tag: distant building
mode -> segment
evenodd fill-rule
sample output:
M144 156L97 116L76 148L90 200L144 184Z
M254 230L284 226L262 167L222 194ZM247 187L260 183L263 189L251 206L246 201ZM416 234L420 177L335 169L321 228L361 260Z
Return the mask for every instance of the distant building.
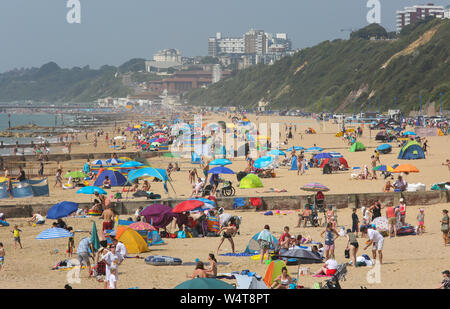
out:
M153 59L145 62L146 70L148 72L157 72L164 71L170 68L177 68L183 64L182 59L182 55L178 49L165 49L154 54Z
M444 12L444 18L449 19L450 19L450 8L446 8Z
M262 30L256 30L252 29L244 35L245 51L246 54L256 54L260 55L262 54L266 54L268 49L268 42L267 37L264 31Z
M415 5L411 7L406 7L402 10L397 11L397 32L399 32L406 26L414 23L429 16L432 16L436 18L441 18L441 19L445 18L445 10L443 6L436 6L432 3L425 5Z

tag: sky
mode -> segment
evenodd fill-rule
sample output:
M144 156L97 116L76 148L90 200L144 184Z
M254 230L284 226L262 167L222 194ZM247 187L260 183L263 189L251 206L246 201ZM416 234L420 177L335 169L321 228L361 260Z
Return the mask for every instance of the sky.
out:
M117 66L132 58L140 58L151 59L154 53L165 48L178 48L184 56L206 56L208 37L215 36L215 32L222 32L223 36L240 37L251 28L263 30L270 33L287 33L295 49L309 47L326 40L333 40L339 38L348 38L349 32L341 29L358 29L368 25L366 17L370 9L367 5L368 0L186 0L79 0L81 4L81 24L68 24L66 17L70 9L66 7L68 0L0 0L0 73L16 68L38 67L52 60L62 67L84 66L89 65L94 69L106 64ZM389 31L395 30L395 11L406 6L427 3L431 0L379 0L381 4L381 24ZM450 0L434 0L435 5L449 5Z

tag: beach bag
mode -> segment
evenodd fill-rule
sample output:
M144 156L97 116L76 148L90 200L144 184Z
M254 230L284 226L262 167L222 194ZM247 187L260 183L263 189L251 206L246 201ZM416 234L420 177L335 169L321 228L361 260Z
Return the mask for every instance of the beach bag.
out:
M345 250L344 253L345 258L348 258L346 259L350 258L350 250Z

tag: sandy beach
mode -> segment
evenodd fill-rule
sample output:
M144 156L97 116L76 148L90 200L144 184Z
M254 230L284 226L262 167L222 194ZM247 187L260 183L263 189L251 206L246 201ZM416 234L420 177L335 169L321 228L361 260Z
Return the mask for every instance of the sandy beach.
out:
M381 192L385 182L382 177L377 180L351 180L352 167L370 166L370 159L380 142L374 140L377 130L370 132L366 126L362 138L357 139L367 147L366 151L351 153L347 142L335 136L339 129L337 124L329 123L323 124L311 119L261 116L256 120L254 115L249 115L250 121L276 123L280 123L280 132L284 135L284 124L296 125L297 130L287 146L279 146L284 150L294 145L307 148L316 145L328 150L343 153L351 170L323 176L322 169L315 168L307 170L305 175L297 176L296 171L290 171L288 166L276 169L276 178L263 179L264 188L252 189L239 189L236 175L223 175L225 179L232 180L237 196L308 195L299 188L308 182L319 182L329 187L332 194ZM450 268L448 257L450 246L444 248L439 222L442 217L442 209L450 209L449 203L436 205L408 207L406 221L412 225L417 225L417 216L420 207L424 208L426 233L420 236L406 236L385 239L384 254L384 263L381 268L381 283L370 284L367 280L368 267L354 268L350 267L346 281L341 282L342 288L411 288L415 289L433 288L442 281L441 271ZM52 226L49 219L44 226L30 227L23 218L9 218L10 227L0 227L0 240L5 246L6 254L4 267L0 272L0 288L63 288L67 281L67 271L51 269L55 262L66 258L67 238L54 241L36 240L36 234ZM186 274L191 274L195 266L149 266L141 259L130 258L125 260L119 271L118 288L171 288L186 280ZM394 142L392 153L380 156L381 164L411 163L421 171L407 176L408 183L424 183L429 191L432 184L449 180L450 170L441 164L448 158L450 136L427 137L429 148L426 160L403 161L396 158L400 149ZM324 228L295 228L299 212L293 211L284 215L264 216L261 212L249 211L225 211L243 217L240 234L235 237L236 252L243 252L252 236L263 229L265 224L269 224L273 233L278 238L281 234L284 226L289 226L292 234L310 235L314 241L324 241L319 237ZM163 255L181 258L185 262L194 262L197 258L206 262L209 253L215 253L220 238L208 237L187 239L165 239L164 245L150 247L150 252L138 256ZM170 162L179 164L181 171L172 173L172 184L175 190L165 194L161 183L151 183L153 192L161 194L163 198L188 198L193 190L188 180L188 170L194 167L201 173L199 165L192 165L189 158L174 159L158 157L147 159L152 167L165 168ZM0 205L44 203L53 204L63 201L90 202L93 198L88 195L76 194L74 190L53 189L55 176L49 176L50 196L27 199L1 200ZM267 266L246 257L217 256L218 261L231 263L227 265L219 265L219 274L248 269L263 276ZM72 147L72 153L110 152L110 148L102 135L96 150L92 146L92 134L87 142L81 133L79 139L81 144ZM68 218L66 222L76 230L89 231L94 220L100 229L102 221L97 218ZM72 284L73 288L102 289L103 284L87 277L87 272L83 270L80 284ZM351 209L339 209L338 214L338 226L351 227ZM346 241L342 236L336 240L336 260L341 263L349 261L343 257ZM11 230L16 223L22 231L21 237L24 248L15 250ZM62 161L64 172L81 169L85 161L81 160ZM323 280L309 276L299 276L299 283L307 288ZM229 166L235 173L244 170L246 166L245 159L232 159L233 164ZM204 120L210 122L225 120L223 115L207 114ZM363 252L362 247L366 240L360 238L358 256L364 253L371 255L370 249ZM88 236L87 232L76 232L75 237L76 247L81 237ZM230 244L225 240L220 253L231 252ZM297 277L297 266L287 266L292 276ZM266 192L271 188L288 190L283 193ZM308 127L314 128L318 134L304 134ZM56 168L56 162L48 162L46 169ZM315 272L320 264L307 265ZM51 254L55 244L59 254ZM120 188L113 188L108 194L120 191ZM362 215L359 209L357 213L361 220ZM129 143L126 152L133 147ZM115 136L110 130L108 136ZM122 220L130 216L120 216Z

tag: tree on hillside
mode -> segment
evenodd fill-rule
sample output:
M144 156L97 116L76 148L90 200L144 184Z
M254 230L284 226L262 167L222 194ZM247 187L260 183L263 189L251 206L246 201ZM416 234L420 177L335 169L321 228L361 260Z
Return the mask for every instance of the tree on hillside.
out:
M145 59L139 58L135 58L126 62L120 66L119 67L119 71L122 73L134 72L145 71Z
M352 32L350 36L351 39L358 38L360 38L368 40L372 38L373 37L378 38L376 39L388 38L388 34L385 28L384 28L378 24L374 23L368 26L356 31Z

